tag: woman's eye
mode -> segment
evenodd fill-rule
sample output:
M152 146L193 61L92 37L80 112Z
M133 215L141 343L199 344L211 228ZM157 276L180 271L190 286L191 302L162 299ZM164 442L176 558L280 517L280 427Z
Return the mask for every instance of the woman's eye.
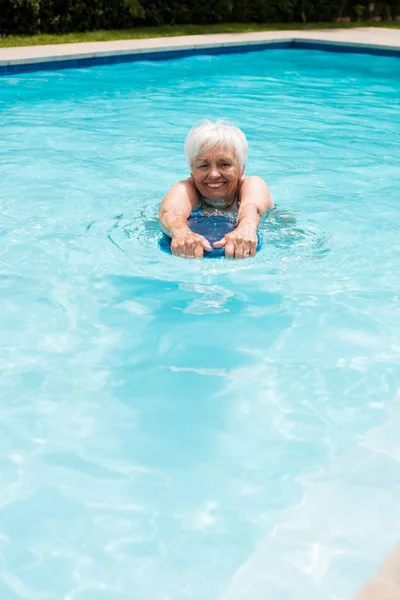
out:
M223 162L222 165L225 169L226 168L232 165L229 164L231 163L225 162Z
M204 169L208 168L208 165L204 164L203 164L199 166L200 169Z

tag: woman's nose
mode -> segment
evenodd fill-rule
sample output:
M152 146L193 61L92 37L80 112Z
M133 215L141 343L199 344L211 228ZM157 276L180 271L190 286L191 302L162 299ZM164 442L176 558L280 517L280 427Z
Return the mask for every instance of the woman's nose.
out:
M212 166L210 172L210 177L217 178L221 175L220 174L217 166Z

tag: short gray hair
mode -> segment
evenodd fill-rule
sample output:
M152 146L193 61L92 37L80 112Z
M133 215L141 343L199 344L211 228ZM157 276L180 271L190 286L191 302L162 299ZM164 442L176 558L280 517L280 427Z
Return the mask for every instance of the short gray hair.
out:
M208 120L204 120L192 128L187 135L185 142L185 156L190 168L191 168L194 162L199 155L219 145L234 149L240 168L244 168L247 162L248 148L247 140L243 132L237 127L229 123L218 119L215 123Z

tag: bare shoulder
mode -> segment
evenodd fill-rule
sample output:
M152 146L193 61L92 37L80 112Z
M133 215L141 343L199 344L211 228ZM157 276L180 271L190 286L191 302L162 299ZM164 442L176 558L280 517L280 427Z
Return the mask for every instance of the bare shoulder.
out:
M188 192L193 193L197 195L199 195L199 193L195 184L194 180L192 176L191 176L186 179L180 182L185 188Z
M241 179L242 182L245 181L249 182L254 181L261 181L265 183L266 184L265 180L261 177L256 175L243 175Z
M259 188L261 187L268 190L268 186L265 180L261 177L256 175L248 176L243 175L241 178L240 183L240 188L242 188L242 186L249 187L255 187Z
M242 176L240 183L240 187L241 201L246 200L258 203L262 206L264 210L271 210L274 206L274 204L267 184L263 178L255 175L256 176Z
M172 193L180 195L185 195L191 199L198 198L199 194L192 177L188 178L180 181L174 184L169 190L168 194Z
M197 206L199 202L199 194L192 178L187 178L189 179L182 180L174 184L169 190L164 197L161 204L161 209L162 211L174 209L174 210L182 208L189 211Z

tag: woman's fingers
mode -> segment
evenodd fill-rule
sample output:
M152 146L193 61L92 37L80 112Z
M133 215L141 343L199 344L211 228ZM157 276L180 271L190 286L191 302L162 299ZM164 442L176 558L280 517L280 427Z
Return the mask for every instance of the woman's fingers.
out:
M235 234L234 231L232 234L228 234L225 238L225 254L227 258L234 258L236 259L247 258L255 256L256 252L257 241L253 239L249 239L239 234Z
M201 235L201 239L202 247L207 251L211 251L212 249L212 247L208 240L202 236Z
M194 249L194 253L193 254L194 258L203 258L204 254L204 251L210 252L212 249L212 247L208 240L202 236L198 235Z
M182 239L177 240L173 239L171 245L171 252L176 256L183 256L185 252L185 241Z
M256 242L255 242L251 240L243 243L242 250L242 257L245 258L254 257L256 253Z
M226 258L231 259L235 258L235 246L233 242L229 241L228 241L225 246L225 254Z
M235 258L245 258L246 244L242 238L239 238L237 246L235 248Z
M185 238L183 246L181 250L180 256L183 258L187 258L188 256L188 244L186 239Z
M216 248L224 248L226 244L226 239L225 237L220 240L216 242L213 243L213 247Z
M184 232L183 234L179 234L171 240L171 251L173 255L185 258L202 258L204 254L204 250L209 251L213 250L210 243L202 236L193 232Z
M203 245L200 245L200 244L196 246L194 250L194 258L200 259L203 258L204 252Z
M239 230L237 230L225 236L220 240L213 244L214 248L224 248L226 257L230 259L248 258L256 255L257 240L251 235L249 236ZM206 238L193 232L191 232L172 240L171 247L172 254L185 258L202 258L204 255L204 251L211 251L212 247Z
M225 247L225 253L227 258L233 258L237 259L244 258L244 244L242 236L237 234L234 234L228 237L227 243Z
M193 255L194 249L192 245L187 245L185 251L185 258L193 258Z

